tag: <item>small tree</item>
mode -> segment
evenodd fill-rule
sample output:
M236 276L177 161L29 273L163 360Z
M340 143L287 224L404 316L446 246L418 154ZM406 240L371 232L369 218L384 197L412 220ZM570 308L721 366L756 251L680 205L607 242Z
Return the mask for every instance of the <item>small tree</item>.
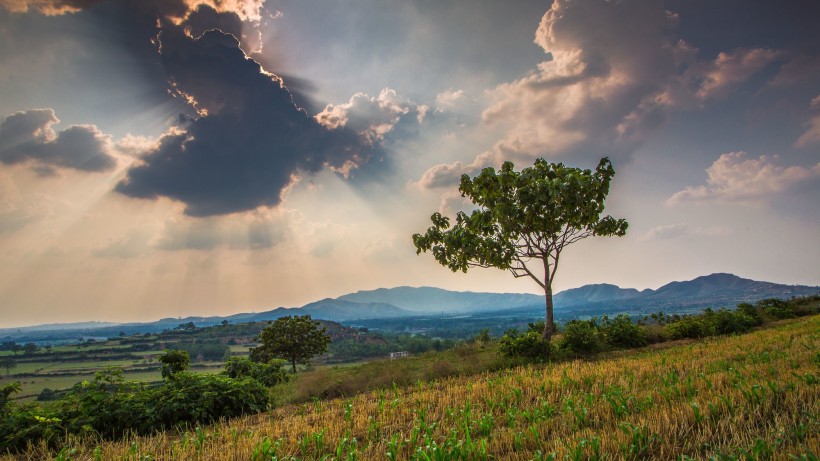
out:
M291 363L293 373L296 373L296 363L306 364L314 356L325 352L330 341L325 328L319 326L318 322L313 321L309 315L302 316L289 316L280 318L262 331L259 336L260 346L251 349L250 356L251 360L267 364L272 358L282 358Z
M23 351L25 355L32 355L36 353L38 351L39 347L34 343L29 342L31 343L26 343L23 347Z
M164 354L159 357L158 360L162 365L161 374L163 379L172 379L175 375L188 369L190 364L190 360L188 352L183 350L166 350Z
M412 235L418 253L430 251L438 262L454 271L465 271L472 267L493 267L509 271L516 277L530 277L545 291L546 319L542 337L548 341L555 330L553 311L552 286L561 253L566 246L590 236L624 236L628 225L625 220L601 215L614 171L609 159L603 157L594 172L548 162L543 159L536 160L534 166L515 172L512 162L505 162L500 170L485 168L475 179L462 174L459 190L463 196L471 199L478 208L469 215L460 211L452 228L448 218L436 212L431 217L433 224L426 233Z
M5 368L6 370L6 375L9 376L10 374L10 370L15 367L17 366L17 364L15 360L10 356L5 356L1 358L0 359L0 368Z

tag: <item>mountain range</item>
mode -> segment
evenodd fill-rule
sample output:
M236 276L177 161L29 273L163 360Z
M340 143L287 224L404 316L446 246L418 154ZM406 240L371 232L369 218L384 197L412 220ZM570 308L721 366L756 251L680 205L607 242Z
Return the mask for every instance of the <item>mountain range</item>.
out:
M182 323L192 322L200 327L219 324L224 321L239 322L268 321L284 316L310 314L313 318L341 322L371 319L391 319L438 314L470 314L515 312L543 309L545 298L541 295L514 293L485 293L449 291L440 288L403 286L394 288L384 288L347 294L334 299L328 298L307 304L298 308L280 308L258 313L244 313L227 316L172 318L166 318L155 322L124 324L89 322L74 324L56 324L0 330L0 338L36 331L80 331L88 335L106 336L115 331L134 331L147 332L173 328ZM671 282L655 290L649 289L640 291L633 288L623 288L610 284L592 284L559 292L554 297L556 316L598 315L615 312L639 312L701 309L707 307L731 307L741 302L752 302L766 298L785 298L820 294L820 286L786 285L746 279L731 274L717 273L685 281Z

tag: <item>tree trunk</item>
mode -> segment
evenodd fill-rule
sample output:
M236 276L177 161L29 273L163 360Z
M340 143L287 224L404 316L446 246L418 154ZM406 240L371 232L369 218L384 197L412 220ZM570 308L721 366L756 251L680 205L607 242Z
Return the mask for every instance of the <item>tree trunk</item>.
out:
M542 338L549 343L554 332L553 302L552 291L551 285L547 285L545 292L545 305L546 303L545 311L546 309L545 318L545 326L542 334Z
M291 361L292 365L292 371L295 375L296 371L296 360L294 359Z

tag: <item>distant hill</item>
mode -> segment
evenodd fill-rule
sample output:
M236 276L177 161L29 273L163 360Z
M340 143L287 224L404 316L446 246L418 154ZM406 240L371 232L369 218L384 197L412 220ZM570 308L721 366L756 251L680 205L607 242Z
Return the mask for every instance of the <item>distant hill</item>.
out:
M299 309L301 315L310 314L312 318L323 319L331 319L335 321L340 321L364 319L402 317L406 316L417 315L417 313L402 309L390 304L375 302L362 303L352 302L340 299L333 299L327 298L323 300L308 304Z
M460 292L450 291L438 288L424 287L404 287L384 288L367 291L360 291L342 296L336 299L358 303L386 303L408 311L414 311L420 313L438 313L442 312L453 313L488 311L494 311L527 306L543 303L543 296L518 293L492 293Z
M577 288L565 290L558 293L553 298L555 304L563 306L567 306L614 300L619 300L628 299L640 296L641 292L632 288L624 289L612 284L592 284Z
M662 300L666 301L687 300L718 299L732 299L753 301L770 297L785 298L789 297L816 294L820 291L820 287L814 287L794 285L786 285L745 279L732 274L722 273L716 273L706 276L701 276L689 281L677 282L672 282L641 296L648 300Z

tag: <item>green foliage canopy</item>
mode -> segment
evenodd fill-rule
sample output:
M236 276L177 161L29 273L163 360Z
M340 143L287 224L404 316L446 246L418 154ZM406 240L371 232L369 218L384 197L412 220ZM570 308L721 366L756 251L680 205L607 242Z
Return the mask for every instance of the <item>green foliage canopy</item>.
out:
M493 267L509 271L516 277L530 277L546 291L546 320L543 337L548 340L554 330L552 298L552 284L558 265L561 253L566 246L590 236L624 236L629 224L624 220L602 215L614 170L608 158L602 158L594 172L537 159L533 166L517 172L511 162L505 162L500 169L486 168L474 178L462 174L459 190L464 197L468 197L478 208L470 214L459 212L452 228L448 218L436 212L431 216L432 226L423 234L413 234L413 241L418 253L430 251L438 262L454 271L466 271L472 267Z
M245 357L231 357L225 364L224 375L234 379L245 378L252 378L269 387L288 380L286 373L282 368L282 361L272 361L268 363L260 363L254 362Z
M320 327L318 322L313 321L309 315L302 316L290 316L279 318L261 332L259 338L260 346L251 349L250 358L256 362L267 363L276 358L286 359L292 366L292 371L296 373L296 363L308 363L313 356L326 352L330 339L326 332L326 327Z
M190 360L188 352L183 350L166 350L164 354L159 357L158 360L162 365L161 376L162 374L163 379L172 379L175 375L188 369L190 364Z

